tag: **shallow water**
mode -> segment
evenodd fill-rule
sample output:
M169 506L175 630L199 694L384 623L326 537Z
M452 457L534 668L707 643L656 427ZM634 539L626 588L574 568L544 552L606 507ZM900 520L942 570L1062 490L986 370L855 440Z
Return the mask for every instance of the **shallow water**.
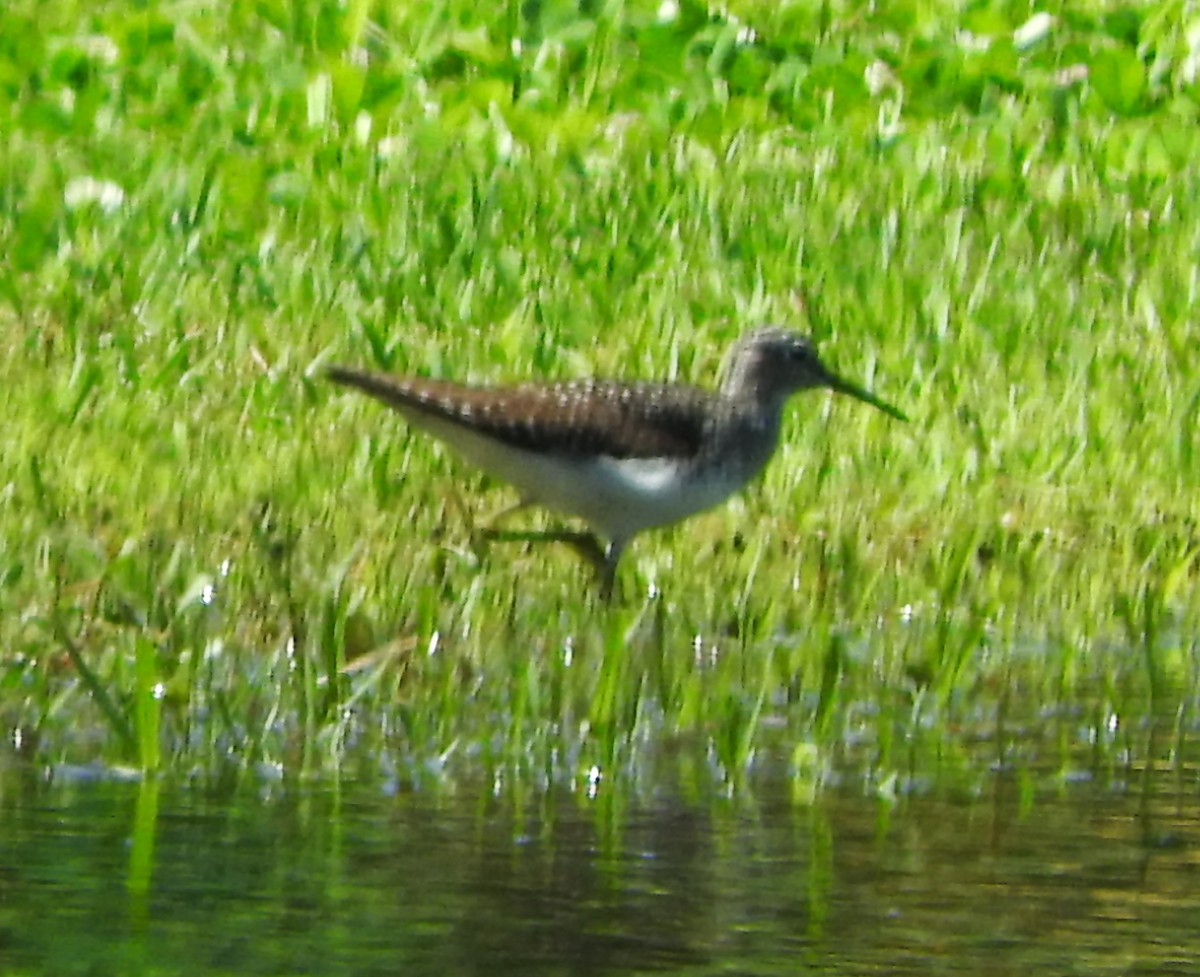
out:
M5 779L0 826L0 960L4 973L373 974L885 973L890 974L1192 974L1200 961L1200 809L1194 770L1188 782L1177 771L1131 784L1075 783L1038 797L999 775L989 796L966 798L936 792L887 800L846 789L826 792L810 805L792 801L787 782L756 784L751 797L697 796L663 788L639 799L544 794L525 804L477 790L394 794L371 786L330 788L269 785L230 799L201 790L82 779Z

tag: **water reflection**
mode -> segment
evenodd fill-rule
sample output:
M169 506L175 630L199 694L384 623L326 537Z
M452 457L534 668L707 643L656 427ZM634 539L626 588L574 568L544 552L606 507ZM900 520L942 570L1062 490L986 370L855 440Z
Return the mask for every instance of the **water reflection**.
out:
M996 779L992 796L970 800L935 794L888 803L850 791L826 793L811 807L791 803L786 782L758 784L752 800L694 799L664 789L640 801L542 796L527 805L472 791L390 796L371 788L284 790L269 797L213 797L197 791L108 782L4 783L0 829L0 956L7 971L26 973L450 974L793 973L899 974L1180 973L1200 956L1200 811L1194 786L1163 775L1131 788L1078 783L1034 800L1017 780Z

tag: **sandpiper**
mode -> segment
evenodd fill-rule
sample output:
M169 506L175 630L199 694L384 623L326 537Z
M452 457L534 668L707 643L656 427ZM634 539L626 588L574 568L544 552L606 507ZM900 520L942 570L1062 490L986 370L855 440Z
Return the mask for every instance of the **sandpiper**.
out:
M784 405L794 392L821 387L852 396L900 420L908 420L901 411L823 366L809 338L779 327L765 326L744 334L726 356L720 389L712 391L685 384L594 379L488 387L415 377L396 377L337 366L327 369L330 380L356 388L394 407L412 424L431 433L482 470L515 486L522 496L518 507L535 504L582 520L609 544L605 548L588 534L543 534L551 538L568 538L596 554L603 595L611 594L617 563L626 545L640 531L673 523L719 504L760 474L777 447Z

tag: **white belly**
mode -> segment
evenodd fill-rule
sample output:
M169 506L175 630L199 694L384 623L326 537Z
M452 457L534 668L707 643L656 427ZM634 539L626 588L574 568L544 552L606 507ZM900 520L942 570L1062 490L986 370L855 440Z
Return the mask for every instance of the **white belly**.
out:
M671 524L721 503L744 484L747 479L707 478L701 481L682 479L680 465L663 459L624 459L601 458L591 461L545 467L536 484L525 489L531 497L549 508L580 517L609 538L626 540L644 529Z
M506 447L454 424L423 417L412 419L453 447L462 456L486 472L517 487L525 499L566 515L578 517L610 540L627 540L643 529L670 524L718 504L748 481L754 473L728 469L700 480L680 479L681 467L665 459L578 459L546 456L531 451Z

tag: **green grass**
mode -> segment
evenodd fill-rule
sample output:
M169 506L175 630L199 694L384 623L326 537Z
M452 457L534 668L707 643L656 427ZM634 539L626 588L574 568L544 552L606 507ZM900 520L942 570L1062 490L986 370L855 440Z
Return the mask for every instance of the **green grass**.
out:
M387 4L266 1L226 5L12 0L0 15L0 716L32 763L100 761L183 775L380 773L421 784L481 773L507 783L625 781L672 761L736 783L774 755L807 791L834 769L860 769L878 781L943 772L975 780L995 761L1054 769L1170 757L1195 728L1200 374L1195 367L1200 137L1194 30L1185 5L1061 4L1048 27L1027 4L869 4L685 3L666 21L655 3ZM812 329L830 363L909 413L907 426L847 400L806 394L790 410L785 445L761 484L722 510L636 541L623 567L624 605L601 607L586 570L565 548L472 548L469 525L506 499L398 419L321 381L320 365L333 361L481 381L602 374L711 381L722 352L743 327L770 318Z

